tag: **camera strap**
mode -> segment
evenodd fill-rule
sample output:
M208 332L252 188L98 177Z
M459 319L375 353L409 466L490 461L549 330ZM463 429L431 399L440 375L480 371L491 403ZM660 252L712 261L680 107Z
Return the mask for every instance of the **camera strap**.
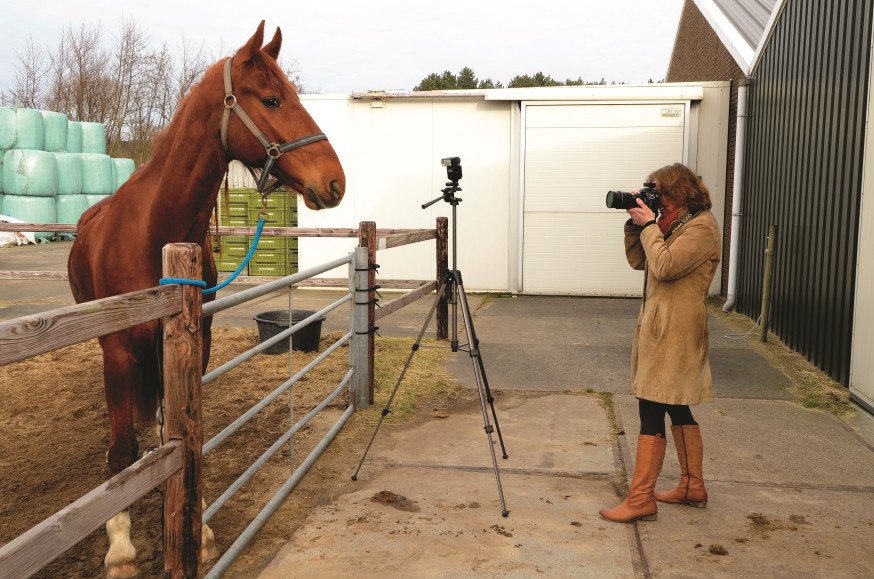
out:
M688 212L679 220L676 223L664 236L665 241L678 230L701 212L701 210L694 213Z

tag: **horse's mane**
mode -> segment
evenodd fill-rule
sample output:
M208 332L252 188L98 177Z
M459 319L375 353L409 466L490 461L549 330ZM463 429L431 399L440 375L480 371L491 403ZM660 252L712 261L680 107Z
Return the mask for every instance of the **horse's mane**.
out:
M180 100L170 121L164 128L153 134L152 157L157 152L178 119L182 118L188 109L192 94L202 85L208 80L213 69L223 64L224 58L210 67L199 82L190 88Z

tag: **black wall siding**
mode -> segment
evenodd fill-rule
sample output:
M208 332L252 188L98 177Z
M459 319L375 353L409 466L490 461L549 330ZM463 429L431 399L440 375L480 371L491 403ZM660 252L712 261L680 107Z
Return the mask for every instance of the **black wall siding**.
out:
M790 0L786 5L755 73L749 91L749 119L747 132L737 310L753 318L759 317L769 224L777 224L777 249L775 256L770 329L789 345L846 386L849 378L865 123L873 7L870 0Z

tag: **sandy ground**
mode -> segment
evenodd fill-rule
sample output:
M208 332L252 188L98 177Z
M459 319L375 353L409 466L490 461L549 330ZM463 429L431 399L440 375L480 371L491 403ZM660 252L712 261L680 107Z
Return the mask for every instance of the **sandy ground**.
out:
M4 402L0 407L0 472L0 544L5 543L91 490L110 476L104 456L110 439L103 392L101 351L95 339L0 369L0 386ZM266 565L301 523L309 507L328 500L337 468L347 469L358 453L335 445L313 469L231 569L227 576L244 576ZM205 437L206 441L288 378L288 355L259 357L204 387ZM207 502L225 490L242 472L288 428L289 400L285 393L205 459L204 491ZM224 551L290 475L288 447L279 452L210 520L219 550ZM142 577L160 577L163 573L161 512L162 496L157 489L132 506L132 536ZM35 577L103 577L103 561L108 543L102 527L38 573ZM294 413L298 419L331 392L347 370L348 351L344 346L327 360L337 360L302 380L295 388ZM214 332L212 368L258 343L254 332L223 327ZM295 436L295 464L301 461L348 404L348 395L341 394L321 419ZM157 445L151 426L138 429L141 451ZM295 352L295 366L300 367L316 355ZM322 338L321 351L335 341L337 334ZM355 437L354 417L352 426L341 432L340 437Z

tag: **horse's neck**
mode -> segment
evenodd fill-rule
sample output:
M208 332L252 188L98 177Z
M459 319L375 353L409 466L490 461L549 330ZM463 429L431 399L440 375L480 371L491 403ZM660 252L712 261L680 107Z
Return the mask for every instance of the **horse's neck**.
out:
M181 117L171 123L149 162L143 169L140 180L144 189L133 194L137 195L146 194L136 202L143 203L143 214L152 242L161 244L184 241L202 243L209 226L209 217L215 202L215 197L229 163L222 150L219 138L222 104L220 98L214 103L189 102ZM203 110L214 111L205 117L199 114Z

